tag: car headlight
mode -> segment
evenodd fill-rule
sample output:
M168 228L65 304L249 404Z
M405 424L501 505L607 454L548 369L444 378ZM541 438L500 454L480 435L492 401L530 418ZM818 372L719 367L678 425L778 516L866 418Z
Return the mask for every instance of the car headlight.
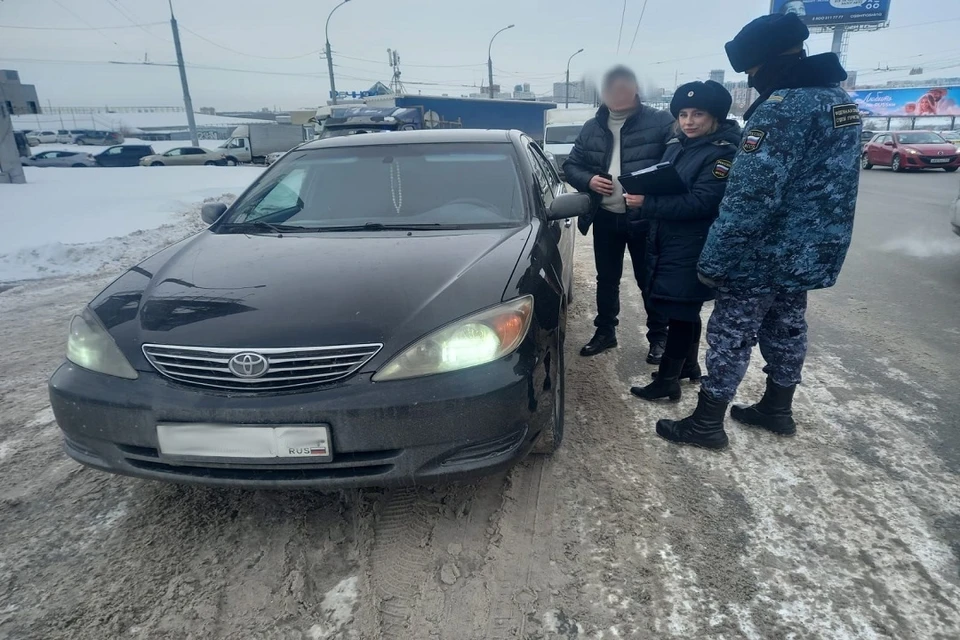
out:
M98 373L132 380L138 378L138 374L129 363L113 339L91 310L87 308L79 315L75 316L71 322L67 346L67 359L78 366Z
M489 363L509 355L517 349L527 334L532 320L534 300L532 296L525 296L499 305L454 322L422 338L390 361L373 377L374 381L398 380L455 371Z
M906 152L907 153L913 155L918 155L921 153L915 149L909 148L905 150Z

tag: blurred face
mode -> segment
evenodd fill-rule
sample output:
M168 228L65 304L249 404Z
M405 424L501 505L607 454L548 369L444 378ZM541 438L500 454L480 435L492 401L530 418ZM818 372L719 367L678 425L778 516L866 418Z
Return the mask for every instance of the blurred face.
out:
M717 121L714 116L704 111L697 109L684 109L679 112L678 124L685 135L689 138L695 138L712 133L716 129Z
M608 84L603 93L604 102L609 109L616 111L623 111L629 109L635 105L637 100L638 90L637 84L628 78L616 78Z

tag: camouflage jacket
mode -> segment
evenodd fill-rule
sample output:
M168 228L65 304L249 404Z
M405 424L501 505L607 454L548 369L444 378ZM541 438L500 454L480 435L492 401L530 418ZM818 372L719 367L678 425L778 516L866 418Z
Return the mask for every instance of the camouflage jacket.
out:
M850 245L858 190L861 120L858 109L840 87L812 87L777 90L757 108L746 124L740 146L733 163L719 216L711 228L698 265L702 280L718 290L741 295L797 292L834 286Z

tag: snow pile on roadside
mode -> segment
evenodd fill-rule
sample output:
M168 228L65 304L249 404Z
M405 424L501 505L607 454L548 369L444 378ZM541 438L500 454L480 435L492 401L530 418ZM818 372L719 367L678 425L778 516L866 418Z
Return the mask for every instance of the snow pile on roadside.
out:
M3 204L5 231L0 237L0 283L68 275L84 275L131 266L157 250L195 233L204 227L198 213L203 202L213 200L229 202L263 171L259 167L185 167L94 169L47 169L27 168L27 185L0 185L0 200Z

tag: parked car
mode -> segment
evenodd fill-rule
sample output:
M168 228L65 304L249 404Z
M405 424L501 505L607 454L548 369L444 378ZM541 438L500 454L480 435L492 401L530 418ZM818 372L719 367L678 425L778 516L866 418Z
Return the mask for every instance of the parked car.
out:
M265 156L265 164L270 165L278 160L288 153L288 151L282 151L270 153Z
M149 145L142 145L133 144L129 145L119 145L110 147L95 156L97 164L103 167L131 167L138 166L142 158L149 156L155 155L154 149Z
M139 164L143 166L188 165L220 165L225 164L225 157L223 152L189 146L171 149L165 153L145 156L140 159Z
M561 443L564 423L564 334L573 273L574 217L590 210L590 195L565 193L559 177L536 144L519 131L462 130L410 131L307 142L265 171L231 206L208 202L201 211L209 230L166 249L122 275L72 320L66 360L50 380L50 398L69 455L87 466L115 473L176 482L255 487L310 486L327 489L364 485L410 484L501 471L533 451L549 454Z
M868 130L863 130L861 133L861 143L867 143L871 141L876 134L876 132Z
M942 131L938 133L946 140L952 144L960 146L960 131Z
M40 130L38 131L31 131L28 135L28 141L32 139L36 141L36 143L30 142L30 146L36 146L39 144L53 144L58 143L58 139L59 135L57 131L49 130Z
M97 165L96 161L92 155L81 152L51 150L38 153L29 158L25 158L21 161L24 166L47 167L92 167Z
M115 145L124 143L124 137L119 133L110 131L88 130L76 136L75 143L79 145Z
M955 145L948 142L938 134L932 131L917 131L885 132L877 134L864 148L861 159L861 167L867 171L875 166L889 166L897 172L913 169L943 169L948 172L954 172L960 169L960 152Z

